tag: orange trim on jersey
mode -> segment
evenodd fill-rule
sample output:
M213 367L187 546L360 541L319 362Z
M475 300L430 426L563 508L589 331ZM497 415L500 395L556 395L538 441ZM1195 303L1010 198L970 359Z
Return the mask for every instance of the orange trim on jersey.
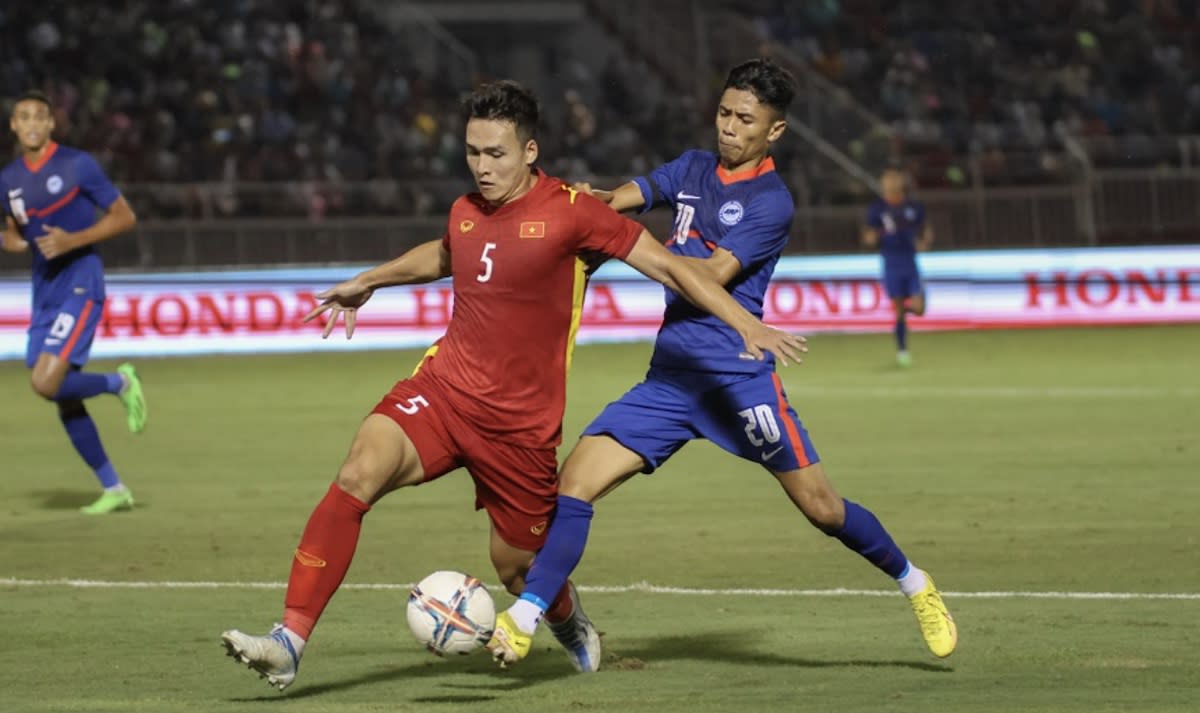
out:
M31 217L44 217L54 213L63 207L77 196L79 192L79 187L75 187L67 194L62 198L49 206L41 209L33 208L26 208L26 214Z
M565 371L569 373L572 364L574 347L577 334L580 327L586 289L588 281L586 269L587 265L582 259L576 258L574 268L572 296L572 311L566 346L565 363L566 367Z
M70 336L57 356L61 359L68 358L78 340L87 324L87 321L94 304L90 299L85 304L81 313Z
M794 422L787 413L788 405L783 392L781 381L776 373L772 373L772 379L777 399L777 407L779 418L785 427L789 440L797 457L799 468L804 468L811 464L801 438Z
M716 169L716 175L723 185L728 185L734 183L753 179L770 172L775 171L775 165L772 157L769 156L756 167L732 173L718 165Z
M35 173L57 152L58 145L55 141L48 142L46 151L42 157L35 162L31 162L27 156L23 157L26 166L29 171Z

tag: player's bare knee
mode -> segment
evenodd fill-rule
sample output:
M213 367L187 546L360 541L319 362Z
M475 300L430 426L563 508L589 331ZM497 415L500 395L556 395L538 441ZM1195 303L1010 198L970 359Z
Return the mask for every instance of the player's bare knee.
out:
M507 591L516 596L521 594L525 585L525 576L528 572L529 567L528 563L517 562L502 558L493 557L493 565L500 581Z
M369 458L356 458L352 456L345 461L339 469L336 479L339 488L365 502L371 503L381 494L387 484L389 474L381 472L379 468L371 467Z
M61 379L55 378L53 374L44 374L36 371L31 374L31 387L36 394L46 400L54 400L61 387Z
M831 535L840 531L843 527L845 518L844 503L841 498L830 492L821 492L810 498L802 507L802 511L811 524L825 533Z
M843 527L845 517L844 502L823 471L821 464L817 463L800 469L786 472L777 472L776 476L789 497L810 523L827 534L839 531Z

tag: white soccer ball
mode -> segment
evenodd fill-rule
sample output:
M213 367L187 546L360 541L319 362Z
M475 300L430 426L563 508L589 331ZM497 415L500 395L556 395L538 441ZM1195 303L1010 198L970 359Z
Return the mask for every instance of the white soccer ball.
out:
M476 578L456 571L437 571L424 578L411 590L407 607L407 622L414 637L432 652L440 656L448 654L469 654L486 644L493 632L496 616L494 602L484 585Z

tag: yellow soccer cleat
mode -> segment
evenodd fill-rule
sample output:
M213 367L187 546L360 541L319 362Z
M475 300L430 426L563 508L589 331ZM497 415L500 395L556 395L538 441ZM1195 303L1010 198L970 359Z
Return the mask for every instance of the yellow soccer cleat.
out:
M924 640L930 651L939 658L946 658L955 650L958 638L956 625L932 579L926 574L927 581L923 590L909 598Z
M516 624L509 613L505 611L500 613L497 617L493 634L486 647L501 668L505 668L518 662L527 656L532 646L533 636L522 631Z

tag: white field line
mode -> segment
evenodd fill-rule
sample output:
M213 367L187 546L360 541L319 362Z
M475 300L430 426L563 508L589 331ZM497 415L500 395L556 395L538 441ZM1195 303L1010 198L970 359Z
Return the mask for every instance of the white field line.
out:
M746 588L691 588L663 586L642 582L616 586L579 586L580 591L587 593L638 593L703 596L798 597L881 597L896 596L900 593L894 589L768 589ZM169 590L174 589L259 589L280 590L286 588L285 582L156 581L119 581L72 579L34 579L0 578L0 587L26 588L139 589ZM1115 600L1189 600L1200 601L1200 593L1127 592L1025 591L982 591L964 592L946 591L943 595L954 598L1004 599ZM341 589L358 590L406 591L412 588L412 583L346 583ZM490 584L490 588L494 590L500 585Z
M907 398L975 399L980 398L1015 399L1032 398L1132 399L1139 398L1200 398L1200 389L1185 387L1063 386L1051 387L995 386L931 386L827 387L816 385L800 385L788 387L789 396L798 397Z

